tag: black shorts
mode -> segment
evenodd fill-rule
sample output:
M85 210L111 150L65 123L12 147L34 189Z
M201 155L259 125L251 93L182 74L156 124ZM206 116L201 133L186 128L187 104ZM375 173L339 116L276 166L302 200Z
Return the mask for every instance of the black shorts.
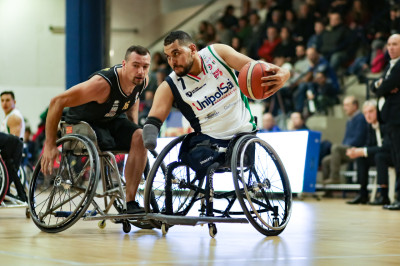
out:
M131 121L125 116L121 116L111 121L102 123L89 123L96 133L98 144L101 150L105 151L110 150L124 150L128 151L130 148L132 136L136 130L140 128L139 126Z

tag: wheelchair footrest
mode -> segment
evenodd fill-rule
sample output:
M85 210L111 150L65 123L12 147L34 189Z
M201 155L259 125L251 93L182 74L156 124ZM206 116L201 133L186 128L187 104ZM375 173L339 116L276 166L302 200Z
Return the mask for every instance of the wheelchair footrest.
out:
M142 220L146 218L145 215L146 217L145 213L140 213L142 214L112 214L108 215L92 216L88 216L83 218L84 221L104 220L114 219L117 220L127 219L132 220Z
M191 216L176 216L170 215L158 214L148 213L145 218L148 219L157 220L157 221L171 225L189 225L194 226L202 224L211 223L249 223L247 219L245 218L235 218L213 217L209 217L205 216L201 217Z

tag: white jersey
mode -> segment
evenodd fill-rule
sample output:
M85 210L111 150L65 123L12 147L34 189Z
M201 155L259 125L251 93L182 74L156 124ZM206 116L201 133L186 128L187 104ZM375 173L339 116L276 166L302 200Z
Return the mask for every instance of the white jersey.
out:
M234 70L229 67L223 59L219 56L211 45L199 51L200 58L202 63L202 72L197 76L189 74L182 77L177 76L173 71L166 79L171 89L178 108L189 122L194 130L218 139L230 139L237 133L254 131L256 128L255 122L250 110L247 98L240 90Z
M22 114L18 109L14 108L4 119L0 125L0 132L10 134L10 131L7 125L8 121L9 118L13 115L15 115L19 117L22 121L22 125L20 135L19 137L23 139L24 138L25 128L25 122Z

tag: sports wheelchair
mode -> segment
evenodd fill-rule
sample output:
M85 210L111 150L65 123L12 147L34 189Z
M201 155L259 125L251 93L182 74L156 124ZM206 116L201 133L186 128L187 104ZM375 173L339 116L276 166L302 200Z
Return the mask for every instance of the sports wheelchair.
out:
M254 134L249 133L234 138L229 144L225 154L225 162L221 164L217 162L208 167L204 175L196 172L188 165L182 162L178 157L179 152L186 135L175 138L161 151L147 177L144 198L144 205L149 223L156 228L161 229L165 236L169 228L174 225L199 225L208 224L210 237L214 237L217 232L216 223L250 223L261 233L267 236L275 236L280 234L287 226L291 213L292 196L290 183L284 167L279 157L272 147ZM229 191L214 189L213 180L217 180L224 173L232 173L234 190ZM228 204L217 204L217 199L224 199ZM199 203L197 212L191 210L196 203ZM224 186L229 186L226 181ZM193 213L193 216L186 216Z
M115 155L128 153L125 151L101 151L98 146L95 132L85 121L77 124L69 124L60 122L60 137L56 142L60 155L54 166L53 175L43 176L41 169L41 159L39 159L33 173L29 189L29 206L33 222L44 232L55 233L65 230L73 225L81 218L85 220L99 220L98 226L103 229L106 225L106 220L110 220L115 223L122 223L124 232L128 233L131 229L131 224L140 228L153 228L153 226L142 219L145 214L124 214L126 209L126 197L125 180L119 171ZM144 176L143 181L139 186L136 199L143 204ZM148 156L156 157L158 153L152 152ZM149 165L146 165L145 174L149 169Z
M16 183L11 181L8 171L7 167L2 157L0 155L0 208L25 208L25 214L27 218L30 218L30 214L27 202L26 202L20 197L22 192L23 193L26 195L28 191L28 178L29 178L22 165L19 167L17 175L18 175L19 181L15 181L20 183L18 188Z

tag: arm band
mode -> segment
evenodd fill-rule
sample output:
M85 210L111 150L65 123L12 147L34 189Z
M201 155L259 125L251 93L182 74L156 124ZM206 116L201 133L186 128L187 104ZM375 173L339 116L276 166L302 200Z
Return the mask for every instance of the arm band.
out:
M156 126L158 129L159 131L163 123L161 120L155 117L151 116L150 116L148 117L147 118L144 124L144 125L149 124Z

